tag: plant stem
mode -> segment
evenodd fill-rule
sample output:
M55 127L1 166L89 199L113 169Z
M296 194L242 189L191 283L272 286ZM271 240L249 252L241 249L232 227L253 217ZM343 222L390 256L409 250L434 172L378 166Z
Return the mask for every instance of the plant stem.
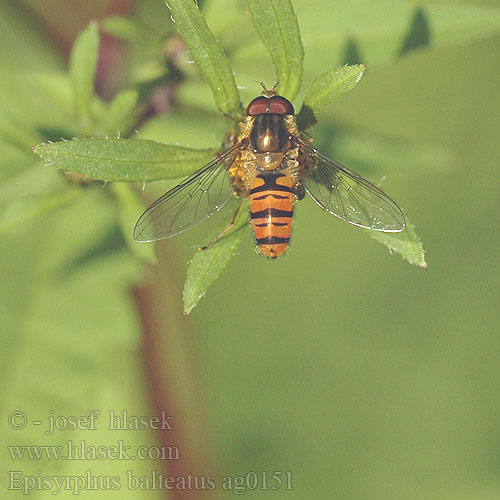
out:
M203 477L214 476L209 457L207 441L207 428L203 410L203 398L200 390L195 347L188 329L189 321L181 314L182 308L179 281L173 266L166 264L178 261L171 251L172 246L161 241L157 246L159 262L157 266L151 267L144 283L135 287L132 291L142 328L146 384L149 389L153 413L159 415L161 411L174 417L170 420L173 430L159 430L157 438L160 446L178 447L180 460L163 460L163 474L175 478L192 476ZM202 483L198 482L198 488L181 488L169 490L169 498L175 500L194 500L211 498L210 491L199 488Z

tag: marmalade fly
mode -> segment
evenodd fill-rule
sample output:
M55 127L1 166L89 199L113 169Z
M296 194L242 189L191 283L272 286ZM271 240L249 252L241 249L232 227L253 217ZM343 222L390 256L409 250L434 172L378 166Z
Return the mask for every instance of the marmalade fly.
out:
M243 200L249 198L250 216L256 243L261 253L268 258L277 258L285 252L289 244L292 227L294 204L308 193L322 209L351 224L376 231L399 232L405 229L405 218L397 204L379 188L337 162L327 158L300 137L292 103L275 92L275 87L267 91L262 83L265 92L248 103L245 121L240 124L240 133L234 138L232 146L156 200L140 217L134 229L134 240L141 242L154 241L176 235L194 226L219 210L233 196L242 199L230 224L220 235L200 250L206 249L232 227Z

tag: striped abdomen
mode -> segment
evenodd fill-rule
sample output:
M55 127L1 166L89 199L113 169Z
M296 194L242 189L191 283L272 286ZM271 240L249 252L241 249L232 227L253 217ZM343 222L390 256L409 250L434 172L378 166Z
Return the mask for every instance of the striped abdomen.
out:
M271 171L259 173L252 182L250 193L250 209L252 224L256 242L262 254L270 258L275 258L281 255L286 251L290 239L292 223L294 198L293 193L293 181L288 173Z

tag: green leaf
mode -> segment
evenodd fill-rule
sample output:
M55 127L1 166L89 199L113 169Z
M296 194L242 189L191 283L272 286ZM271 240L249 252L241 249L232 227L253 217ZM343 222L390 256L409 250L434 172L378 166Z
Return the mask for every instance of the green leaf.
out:
M188 315L204 295L211 284L215 281L232 257L244 234L244 229L248 224L248 214L244 207L242 207L235 221L235 226L216 242L204 250L197 252L189 263L183 296L184 300L184 314ZM213 237L218 236L224 228L222 228L213 235Z
M404 231L397 233L386 233L378 231L368 231L371 237L387 246L392 254L392 251L398 253L407 261L411 264L426 268L427 264L425 260L425 252L421 241L415 231L415 226L406 218L407 227Z
M0 217L0 235L16 230L26 222L72 202L76 200L82 191L78 188L72 187L59 192L52 193L24 198L10 204L2 213Z
M271 57L276 71L276 77L279 83L279 93L292 101L300 89L303 70L303 60L304 52L297 20L291 2L287 0L249 0L249 7L254 26Z
M331 69L317 77L311 84L308 89L305 96L303 106L299 114L298 119L299 128L304 129L314 124L319 113L323 108L356 86L363 75L366 68L364 65L346 65L339 68Z
M191 56L200 69L202 74L212 90L216 104L223 113L232 116L240 115L243 111L241 107L240 97L235 82L233 73L228 60L222 49L209 28L195 3L191 0L169 0L169 4L174 21L190 52Z
M115 224L114 206L103 190L95 189L81 197L66 210L51 212L44 224L33 224L29 230L0 239L0 313L2 320L0 339L3 348L0 354L0 402L2 416L17 410L43 421L42 427L29 425L20 430L10 429L6 423L0 427L0 439L7 445L28 444L65 446L70 438L75 444L88 439L91 446L123 440L130 449L155 444L153 434L108 429L108 411L112 409L118 414L124 408L132 415L148 415L150 407L140 359L141 334L128 289L141 277L141 268L128 253L109 244L106 250L112 254L101 253L77 270L72 264L76 256L88 246L92 250L100 248ZM39 470L48 475L74 475L84 477L89 468L88 460L31 460L27 457L14 463L4 448L0 461L3 471L13 467L27 476L40 474ZM101 411L94 430L67 429L49 434L47 418L51 415L88 415L92 408ZM92 474L96 476L118 476L123 485L131 463L125 460L91 462ZM122 487L120 499L158 499L162 496L151 491L141 494ZM149 473L156 466L152 460L135 460L132 472L140 477ZM9 480L5 473L0 480L0 488L7 491ZM72 272L61 279L60 269L71 265ZM58 487L52 483L51 491L44 491L43 496L54 496ZM74 496L68 491L60 491L62 497Z
M136 21L132 19L120 16L111 16L101 20L101 26L102 30L114 37L131 42L141 42L145 39L143 31Z
M138 98L138 93L136 90L128 89L120 92L115 95L109 106L105 108L104 116L101 117L101 123L96 126L102 130L104 134L115 134L126 133L130 128L135 118L136 112L136 106Z
M406 140L393 135L384 134L366 126L360 127L353 127L349 125L336 123L332 119L330 124L330 117L321 116L321 127L316 127L314 144L317 149L330 158L336 159L358 173L378 182L387 177L393 180L399 177L406 180L425 175L432 175L437 173L450 172L456 166L458 159L455 153L444 145L431 143L420 140Z
M73 90L71 81L67 74L53 72L51 73L36 73L31 75L31 81L36 88L34 89L38 96L43 95L47 96L51 105L52 113L56 107L58 115L62 116L67 122L75 116L71 113L72 109Z
M28 152L30 147L41 139L40 135L32 129L30 125L24 122L22 115L0 112L0 141L11 145L20 149L21 151Z
M91 22L80 34L76 40L71 51L69 71L73 87L74 99L76 111L81 117L87 120L89 119L91 106L94 94L94 83L97 65L99 49L99 34L97 22Z
M0 84L0 105L2 105L14 96L5 94L4 85L12 81L13 73L23 77L28 73L35 71L54 71L62 68L62 53L56 43L51 43L46 31L41 28L41 17L33 16L29 10L22 6L21 2L1 1L0 30L0 51L1 71ZM22 92L16 97L21 97L25 89L18 89ZM11 79L7 78L10 72Z
M35 146L33 149L42 159L58 168L68 172L81 174L91 179L106 181L143 182L182 177L191 173L214 157L216 150L198 150L139 139L122 139L93 138L52 143L46 143Z
M500 31L500 9L479 7L451 2L441 5L433 0L428 0L424 10L421 3L376 0L372 2L341 0L333 2L321 2L320 8L312 8L313 2L294 0L294 8L300 23L300 30L307 54L303 81L308 83L327 68L348 63L362 63L374 70L400 58L403 51L412 46L429 50L451 44L462 44L481 39L486 36L492 36ZM252 99L256 87L250 87L251 80L271 79L272 75L264 61L267 56L267 52L258 36L251 37L249 31L235 23L236 29L230 32L212 22L214 33L219 37L224 37L225 46L230 53L232 66L238 76L238 82L254 90L241 92L245 99ZM244 3L235 2L234 7L228 10L227 17L245 16ZM414 36L421 29L419 36Z
M7 142L0 141L0 183L4 183L8 179L18 174L28 167L40 162L35 158L27 156L25 152Z
M421 7L417 7L413 15L413 18L400 49L400 55L402 56L412 51L424 48L430 45L431 41L431 31L428 16L425 10Z
M192 112L188 110L179 110L167 114L165 113L152 118L142 125L139 130L141 136L157 142L165 142L185 146L191 148L201 149L213 147L215 143L219 145L227 132L227 124L225 120L221 120L219 112L215 115Z
M122 183L113 183L111 189L117 200L119 208L119 219L120 227L127 245L136 256L148 262L155 263L157 262L155 251L155 245L139 244L133 240L133 230L135 223L140 215L146 208L142 202L128 184Z
M354 2L350 0L338 0L334 2L323 2L320 9L308 9L305 3L301 9L296 6L301 21L302 37L307 44L308 56L308 68L318 70L325 62L325 50L331 55L330 61L336 63L348 62L346 56L355 46L355 52L361 56L361 61L372 68L395 59L406 53L411 46L434 48L452 42L466 42L499 32L500 25L500 9L487 8L450 2L443 5L430 0L424 8L421 2L389 2L380 0L371 2Z

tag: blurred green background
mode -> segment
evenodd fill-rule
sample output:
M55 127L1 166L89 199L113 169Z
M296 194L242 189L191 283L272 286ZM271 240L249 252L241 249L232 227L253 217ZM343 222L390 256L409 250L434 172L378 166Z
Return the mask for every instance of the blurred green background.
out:
M81 498L232 498L234 492L221 490L222 478L283 471L291 471L292 489L245 491L244 498L493 500L500 497L500 387L498 319L498 171L500 152L499 101L500 5L497 1L420 2L417 8L408 2L293 2L305 45L305 84L334 64L365 62L369 69L358 86L326 110L312 132L320 149L378 183L385 176L383 187L405 208L425 246L428 269L411 266L362 231L330 217L308 199L298 205L290 252L276 263L257 255L249 228L235 257L188 319L182 315L182 290L187 262L210 231L208 223L184 235L158 244L159 266L153 270L132 256L119 230L116 203L103 184L69 188L65 177L33 156L29 147L48 139L71 138L75 133L63 91L67 56L74 38L89 21L120 14L148 27L152 39L125 41L103 34L97 89L105 100L127 85L140 90L144 115L137 127L142 137L200 147L216 147L227 127L194 65L169 59L169 72L164 63L178 39L163 2L149 0L73 2L0 0L0 234L1 340L2 470L19 471L24 480L46 476L118 476L121 489L82 491ZM228 54L245 102L260 92L255 80L274 81L272 65L252 26L245 2L202 1L201 6L209 25ZM68 440L94 445L177 446L182 460L110 460L14 459L7 446L66 445ZM131 489L126 481L129 470L136 476L149 476L154 469L173 476L215 476L215 491ZM116 431L107 429L107 410L147 416L163 409L173 417L174 431ZM50 416L88 415L93 408L102 412L97 430L66 429L45 435ZM22 498L11 473L2 472L2 498ZM14 430L7 417L18 410L28 417L26 428ZM33 487L30 498L53 498L55 489ZM177 78L174 100L159 90ZM163 192L168 184L157 183L145 195ZM72 497L71 489L57 492L61 498Z

